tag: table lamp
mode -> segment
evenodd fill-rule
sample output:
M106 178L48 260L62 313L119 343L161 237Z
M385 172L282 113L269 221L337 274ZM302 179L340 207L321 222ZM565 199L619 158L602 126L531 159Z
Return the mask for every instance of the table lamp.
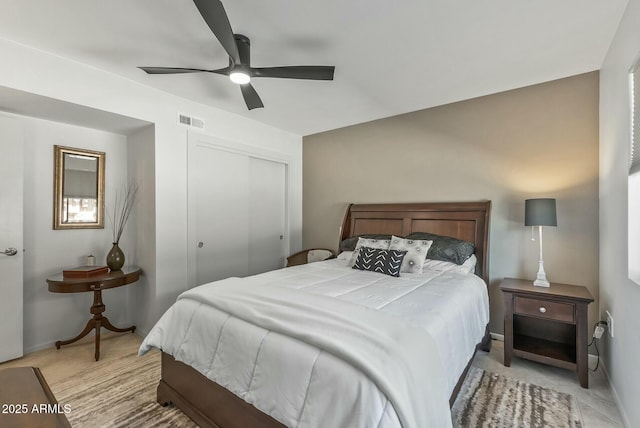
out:
M542 250L542 226L557 226L556 207L556 200L551 198L540 198L536 199L529 199L525 200L525 226L539 226L539 243L540 249L539 266L536 278L533 284L535 286L549 287L550 285L548 281L544 270Z

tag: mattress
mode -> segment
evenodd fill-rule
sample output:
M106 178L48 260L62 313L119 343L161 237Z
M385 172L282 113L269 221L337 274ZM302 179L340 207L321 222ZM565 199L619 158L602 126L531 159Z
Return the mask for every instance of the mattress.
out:
M426 270L420 274L404 274L398 278L351 269L344 260L335 259L270 272L242 279L220 281L185 292L156 325L141 345L140 354L155 346L182 361L287 426L367 427L446 426L448 421L448 398L481 339L489 317L487 287L476 275ZM376 325L380 332L389 326L387 334L391 344L380 345L375 337L367 342L368 332L355 333L351 341L345 338L346 348L355 348L355 342L364 341L362 346L382 351L362 353L357 360L358 348L341 351L325 339L341 334L327 334L314 323L301 319L326 303L328 311L345 310L328 314L327 323L337 332L344 330L335 321L351 311L365 326ZM244 295L237 289L258 290L264 294L255 296L256 308L275 295L290 296L292 306L299 298L309 305L296 327L296 318L278 319L272 309L259 313L258 309L238 310L231 305L234 296L210 295L212 290L220 294L225 288L241 299ZM414 375L385 375L389 361L398 361L408 359L405 371ZM412 414L421 402L433 407L428 415ZM420 342L419 356L407 356L415 342ZM410 338L398 339L398 325L411 334ZM399 385L389 385L394 379L412 377ZM408 389L421 394L401 394ZM425 364L415 363L421 358Z

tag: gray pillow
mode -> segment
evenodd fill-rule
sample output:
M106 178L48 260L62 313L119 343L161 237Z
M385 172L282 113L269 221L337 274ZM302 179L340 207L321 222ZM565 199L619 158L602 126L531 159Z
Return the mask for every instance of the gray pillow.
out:
M425 240L431 240L433 242L427 253L427 259L447 261L461 265L475 252L475 247L473 243L451 237L443 236L425 232L413 232L406 237L406 239Z
M354 251L360 237L365 238L371 239L375 239L390 240L392 235L386 234L363 234L365 235L360 235L344 239L341 243L339 247L341 251Z

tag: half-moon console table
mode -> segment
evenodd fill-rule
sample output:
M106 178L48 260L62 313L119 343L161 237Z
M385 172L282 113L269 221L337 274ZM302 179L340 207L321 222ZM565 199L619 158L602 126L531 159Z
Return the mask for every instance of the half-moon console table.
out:
M118 328L112 325L106 316L101 315L105 310L105 306L102 300L102 290L119 287L125 285L135 282L139 279L141 269L135 266L125 266L119 271L111 271L105 274L89 278L65 278L62 273L47 278L48 288L50 292L62 293L76 293L93 291L94 295L93 304L90 309L90 312L93 316L88 322L84 329L75 337L68 340L58 341L54 344L58 350L61 346L73 343L84 337L95 328L95 360L98 361L100 357L100 334L101 326L111 331L118 332L135 331L136 326L132 326L127 328Z

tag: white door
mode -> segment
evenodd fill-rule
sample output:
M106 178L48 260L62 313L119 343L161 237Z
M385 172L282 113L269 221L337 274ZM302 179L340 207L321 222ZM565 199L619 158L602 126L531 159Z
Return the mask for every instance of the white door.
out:
M21 357L23 353L23 233L23 144L22 128L20 122L16 119L0 116L0 362Z
M247 277L248 271L248 206L247 191L249 179L249 158L243 155L210 148L205 146L197 146L195 160L195 212L197 248L196 253L196 286L216 280L233 276Z
M282 163L252 157L249 161L249 196L249 274L251 275L284 267L286 203L285 194L286 166Z
M254 156L245 146L239 151L220 146L219 142L207 137L194 135L189 142L189 242L189 283L190 287L229 277L242 277L283 267L288 238L285 234L286 226L286 164Z

